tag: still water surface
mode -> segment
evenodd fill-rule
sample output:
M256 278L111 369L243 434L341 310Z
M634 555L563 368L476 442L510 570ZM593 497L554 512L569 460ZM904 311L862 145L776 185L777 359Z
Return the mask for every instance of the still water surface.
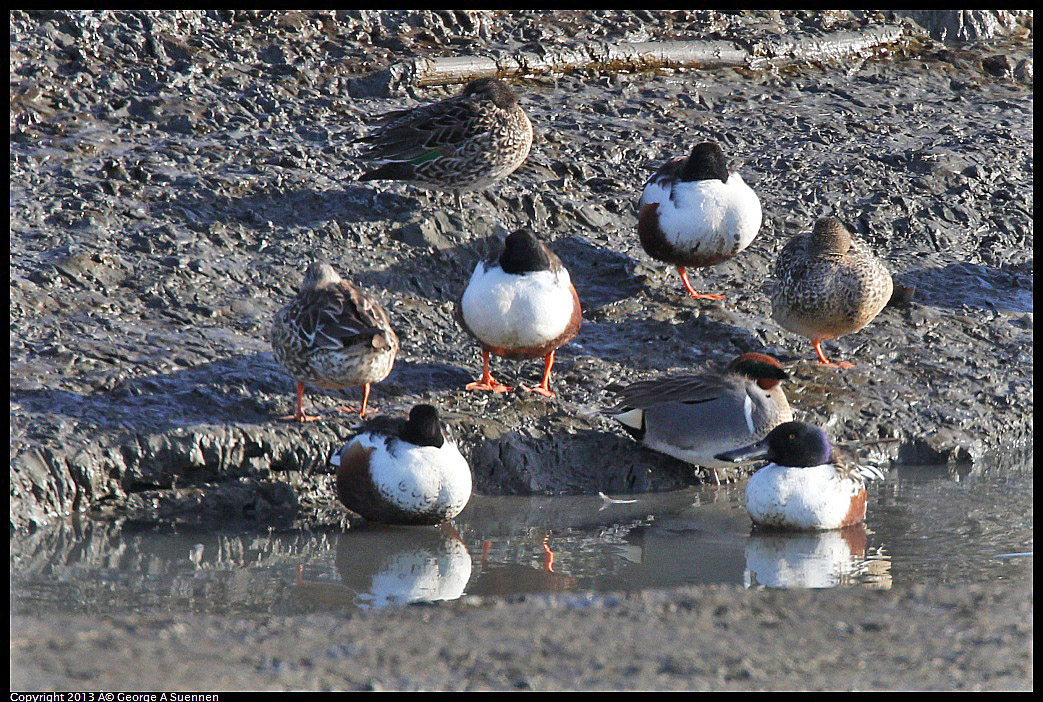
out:
M417 528L366 526L345 531L142 530L97 521L11 537L12 613L44 615L58 611L117 614L136 611L293 614L455 599L464 595L508 595L526 593L627 591L704 583L783 588L867 587L1032 578L1032 469L1031 464L963 476L943 468L896 467L884 482L872 485L866 526L808 535L753 531L742 504L743 485L695 488L671 493L612 496L628 502L607 502L599 497L498 498L476 496L452 526Z

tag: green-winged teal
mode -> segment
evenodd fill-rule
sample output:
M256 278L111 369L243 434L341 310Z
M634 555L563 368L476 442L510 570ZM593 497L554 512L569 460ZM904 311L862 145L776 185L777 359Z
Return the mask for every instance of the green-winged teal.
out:
M694 465L709 468L717 481L716 469L733 464L714 458L717 453L743 446L762 438L775 426L792 419L792 412L780 383L788 377L776 359L764 354L746 353L732 360L722 372L709 370L694 374L663 377L634 383L616 392L621 398L617 405L601 412L615 420L647 447Z
M383 164L360 176L359 180L402 180L426 187L454 192L458 208L462 206L460 191L483 189L504 178L517 169L527 158L533 139L532 125L510 87L500 79L482 78L467 83L461 94L435 103L389 113L383 116L377 129L359 140L371 144L364 156Z

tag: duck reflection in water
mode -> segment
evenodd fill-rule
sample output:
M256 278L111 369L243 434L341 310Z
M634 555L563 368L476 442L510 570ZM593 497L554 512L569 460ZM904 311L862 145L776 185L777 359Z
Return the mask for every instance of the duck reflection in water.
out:
M303 599L318 605L333 606L354 606L369 608L429 601L455 600L463 595L472 571L471 555L455 530L447 523L437 528L426 529L364 525L340 535L337 545L336 565L342 584L305 582L298 570L298 591Z
M754 527L745 548L746 565L744 583L747 588L760 586L774 588L828 588L843 585L859 584L877 589L891 589L890 558L879 552L867 551L867 531L863 522L843 529L814 532L790 532Z

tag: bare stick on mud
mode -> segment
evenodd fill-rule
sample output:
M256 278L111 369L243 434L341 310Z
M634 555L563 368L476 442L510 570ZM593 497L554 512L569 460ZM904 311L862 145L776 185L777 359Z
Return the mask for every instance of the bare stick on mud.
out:
M903 31L900 27L882 26L859 32L837 32L822 36L757 42L748 47L725 41L667 41L611 44L600 42L549 51L544 54L524 52L496 57L474 56L416 58L394 64L362 79L371 94L392 94L407 86L424 86L463 83L479 78L563 73L581 69L608 72L629 72L669 68L712 68L726 66L756 67L767 64L775 65L841 59L866 53L876 47L895 43L903 37Z

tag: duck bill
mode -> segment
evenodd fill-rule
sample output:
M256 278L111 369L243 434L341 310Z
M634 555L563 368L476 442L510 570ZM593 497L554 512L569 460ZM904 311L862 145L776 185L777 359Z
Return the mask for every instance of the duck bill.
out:
M715 459L735 463L744 463L759 460L767 457L769 445L767 439L758 442L745 447L724 452L715 455Z

